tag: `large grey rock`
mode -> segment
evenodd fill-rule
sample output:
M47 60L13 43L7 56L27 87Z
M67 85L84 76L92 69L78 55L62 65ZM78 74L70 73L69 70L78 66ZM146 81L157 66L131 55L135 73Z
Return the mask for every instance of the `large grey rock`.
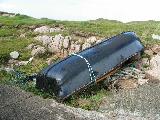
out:
M56 35L53 39L53 40L48 46L49 52L54 53L59 53L61 51L63 43L64 37L60 34Z
M64 39L64 37L60 34L56 35L55 34L55 38L54 36L53 41L58 42Z
M95 43L97 39L96 38L95 36L91 36L93 37L89 37L86 41L91 44Z
M42 35L44 36L38 36L34 38L39 41L44 45L47 45L51 43L52 41L52 36Z
M82 50L83 50L91 46L91 44L89 43L84 43L82 46Z
M147 65L148 67L150 63L150 62L148 58L142 58L142 60L141 61L143 66Z
M49 52L54 53L56 53L60 51L59 46L59 44L55 42L53 42L49 44L48 47Z
M33 47L35 48L31 51L31 55L34 56L40 56L46 53L46 49L44 47L40 46L36 47Z
M81 49L81 45L79 44L75 44L75 48L74 52L76 53L80 51Z
M63 47L65 48L69 48L70 42L70 37L65 37L65 39L63 41Z
M32 62L32 61L34 57L31 57L31 59L30 57L28 61L21 61L16 64L19 66L21 66L26 65L31 62Z
M97 44L101 42L103 40L97 40L96 43Z
M37 28L33 31L35 32L42 33L46 33L50 32L50 27L46 26L42 26L42 27Z
M73 42L72 40L70 47L69 54L76 53L80 51L81 51L81 45Z
M152 34L152 39L159 40L160 40L160 36L158 35Z
M63 56L64 58L68 56L68 52L65 48L63 51Z
M61 28L57 27L53 28L50 28L49 32L51 33L54 32L58 32L62 31Z
M153 56L153 52L150 48L149 50L146 50L143 52L151 57Z
M160 45L155 45L151 48L153 52L160 55Z
M10 57L14 59L17 59L19 57L19 53L16 51L14 51L10 53Z
M146 71L146 77L148 77L150 79L156 79L160 80L160 56L159 55L155 55L150 61L150 70Z
M151 69L158 68L160 68L160 56L159 55L155 55L150 61L150 65Z

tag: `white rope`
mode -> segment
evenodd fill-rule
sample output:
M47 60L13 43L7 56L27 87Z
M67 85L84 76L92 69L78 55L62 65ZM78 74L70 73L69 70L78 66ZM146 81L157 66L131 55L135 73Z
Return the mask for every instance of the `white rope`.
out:
M96 83L96 81L93 69L92 68L92 67L87 59L82 56L75 53L70 54L73 55L80 57L82 59L84 59L87 64L90 75L91 81L95 81Z

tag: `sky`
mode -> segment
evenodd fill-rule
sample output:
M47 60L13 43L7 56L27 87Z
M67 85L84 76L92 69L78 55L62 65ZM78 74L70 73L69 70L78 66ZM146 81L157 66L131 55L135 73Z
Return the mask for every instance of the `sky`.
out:
M136 21L155 20L160 21L160 0L0 0L0 11L10 12L23 14L31 16L37 18L49 18L59 20L74 20L78 21L85 20L92 20L100 18L108 19L113 20L118 20L124 22Z

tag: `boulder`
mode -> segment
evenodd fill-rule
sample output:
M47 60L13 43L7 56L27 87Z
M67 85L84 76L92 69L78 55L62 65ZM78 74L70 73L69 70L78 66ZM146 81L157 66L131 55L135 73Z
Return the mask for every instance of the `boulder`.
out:
M75 45L72 40L70 47L69 54L74 53L75 47Z
M50 28L49 32L51 33L54 32L60 32L61 30L61 28L57 27L53 28Z
M16 64L19 66L26 65L31 62L32 62L32 61L34 57L31 57L31 59L30 57L28 61L21 61Z
M20 66L26 65L30 62L26 61L20 61L20 63L19 61L17 65Z
M153 51L150 49L146 50L143 52L151 57L153 56Z
M41 36L38 36L34 38L39 41L44 45L46 45L46 46L52 42L52 37L50 36L45 35Z
M64 48L63 55L64 58L68 56L68 51L65 49Z
M34 32L42 33L46 33L50 32L50 27L46 26L42 26L40 27L35 29Z
M158 35L152 34L152 39L159 40L160 40L160 36Z
M77 52L81 51L81 46L82 45L78 44L72 42L70 47L69 54L73 53L77 53Z
M61 49L61 54L60 52L59 57L63 58L67 57L69 53L67 49Z
M48 47L49 52L54 53L59 52L61 50L57 47L59 46L54 42L53 42L49 44Z
M85 41L91 44L95 43L97 39L95 38L97 37L94 36L90 37Z
M149 66L150 62L148 58L142 58L141 62L143 66L145 65Z
M52 64L55 59L54 57L50 57L52 58L47 58L46 62L48 65Z
M13 59L17 59L19 57L19 53L16 51L14 51L10 53L10 57Z
M160 69L160 55L155 55L150 61L150 65L151 69L157 68Z
M64 39L64 37L60 34L56 35L55 34L55 38L54 36L53 41L57 42Z
M49 52L54 53L59 53L61 51L63 43L64 37L60 34L58 35L56 35L53 39L53 40L48 46Z
M101 42L103 40L97 40L96 43L97 44Z
M160 56L159 55L155 55L150 61L150 70L146 71L146 78L152 79L156 79L160 80Z
M44 47L38 46L40 47L33 47L35 48L31 51L31 55L34 56L40 56L46 53L46 49Z
M82 50L83 50L91 46L91 44L89 43L84 43L82 46Z
M65 38L63 41L63 47L65 48L69 48L70 43L70 39L66 37Z
M80 51L81 51L81 45L79 44L75 44L74 48L75 47L74 53L75 52L76 53Z
M153 52L160 55L160 46L159 45L155 45L151 48Z

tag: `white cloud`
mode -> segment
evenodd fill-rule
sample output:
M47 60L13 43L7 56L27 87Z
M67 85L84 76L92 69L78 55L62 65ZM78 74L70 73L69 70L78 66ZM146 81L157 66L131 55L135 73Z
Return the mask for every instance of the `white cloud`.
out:
M160 20L160 15L159 17L158 13L160 10L159 4L159 0L44 0L9 0L1 2L0 3L0 10L25 14L40 18L41 17L46 17L54 19L69 20L85 20L101 18L114 19L126 22L126 21L130 21L137 20L135 21L142 20L147 20L151 19L156 20Z
M0 9L4 10L9 9L7 10L15 8L16 6L13 4L1 3L0 5Z

